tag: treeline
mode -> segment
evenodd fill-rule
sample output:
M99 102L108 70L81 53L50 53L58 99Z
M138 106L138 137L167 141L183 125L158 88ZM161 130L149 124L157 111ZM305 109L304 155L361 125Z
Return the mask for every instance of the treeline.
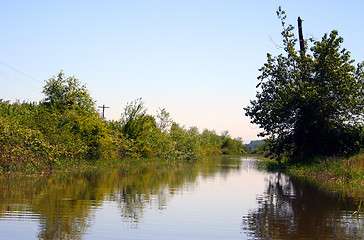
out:
M156 116L148 114L142 100L138 99L126 106L119 121L107 121L101 118L87 89L79 80L73 77L66 78L62 71L58 75L46 81L43 91L46 97L42 102L19 102L0 101L0 172L27 171L48 171L65 165L70 166L75 166L83 164L92 164L97 161L110 160L116 162L126 159L158 158L179 161L187 160L188 161L201 159L204 155L237 154L246 152L247 148L243 146L241 139L232 139L227 132L221 135L216 134L216 132L204 129L201 134L195 126L187 129L171 119L169 113L164 109L160 109Z

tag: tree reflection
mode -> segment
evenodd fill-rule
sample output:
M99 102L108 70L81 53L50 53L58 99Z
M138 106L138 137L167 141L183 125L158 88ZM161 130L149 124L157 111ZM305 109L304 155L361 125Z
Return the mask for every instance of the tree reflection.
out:
M137 227L143 216L145 209L152 206L162 211L167 206L168 202L174 195L186 190L191 190L198 176L209 177L219 173L226 174L231 171L237 171L237 167L226 167L227 163L221 158L208 161L204 161L194 164L184 164L173 166L156 166L132 167L121 169L105 169L92 171L71 173L61 173L40 177L19 177L0 180L0 220L7 220L10 216L21 219L28 216L39 221L38 239L79 239L93 223L97 209L102 207L104 201L112 201L117 203L122 220L130 223L132 227ZM232 164L237 166L238 162Z
M311 185L297 180L291 179L278 173L275 177L267 179L267 187L265 193L257 198L258 205L258 209L251 211L248 215L243 217L243 221L242 228L247 234L255 239L318 239L322 238L329 239L363 239L363 217L357 218L352 216L352 213L356 211L358 207L358 199L352 198L344 198L337 194L328 194Z

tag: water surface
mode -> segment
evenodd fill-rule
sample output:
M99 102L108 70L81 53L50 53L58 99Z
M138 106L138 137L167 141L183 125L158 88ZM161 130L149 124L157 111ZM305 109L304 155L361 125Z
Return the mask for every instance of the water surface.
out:
M0 181L0 239L178 239L363 239L363 210L359 214L352 214L358 210L359 199L346 197L336 193L327 193L305 182L300 182L278 173L269 173L257 170L254 165L255 159L240 157L219 157L198 163L175 166L154 166L132 167L125 169L102 169L84 172L55 174L34 178L13 178Z

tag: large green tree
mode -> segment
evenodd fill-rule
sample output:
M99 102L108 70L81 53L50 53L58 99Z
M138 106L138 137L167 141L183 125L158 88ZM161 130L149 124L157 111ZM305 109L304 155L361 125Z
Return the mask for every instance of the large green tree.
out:
M78 79L74 77L65 77L65 74L61 71L58 75L51 78L47 80L42 92L46 95L46 97L43 102L47 104L63 110L68 109L74 109L76 108L86 110L86 111L96 113L95 103L85 85L82 85Z
M363 62L355 65L355 61L351 59L349 51L341 47L343 40L336 30L324 35L321 40L310 39L304 43L306 47L311 46L307 52L303 49L297 50L296 46L298 41L293 32L294 27L285 23L286 13L280 9L276 12L283 26L282 36L284 53L277 56L267 55L267 62L260 70L261 74L258 78L259 82L257 86L261 91L256 94L256 99L251 101L249 106L245 108L246 114L251 118L251 122L257 124L264 130L260 135L269 137L273 152L280 158L284 153L291 159L302 159L319 155L325 156L351 154L358 151L362 147L363 131L364 81Z

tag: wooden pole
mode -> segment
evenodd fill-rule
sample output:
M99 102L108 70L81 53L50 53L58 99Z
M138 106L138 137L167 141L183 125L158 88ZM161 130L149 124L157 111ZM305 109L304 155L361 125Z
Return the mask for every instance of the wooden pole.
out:
M105 106L105 105L101 106L98 106L98 108L102 108L103 109L102 113L102 117L104 120L104 116L105 108L110 108Z
M304 54L305 52L305 48L303 36L302 25L302 20L299 16L298 18L298 24L299 38L300 48L301 54Z

